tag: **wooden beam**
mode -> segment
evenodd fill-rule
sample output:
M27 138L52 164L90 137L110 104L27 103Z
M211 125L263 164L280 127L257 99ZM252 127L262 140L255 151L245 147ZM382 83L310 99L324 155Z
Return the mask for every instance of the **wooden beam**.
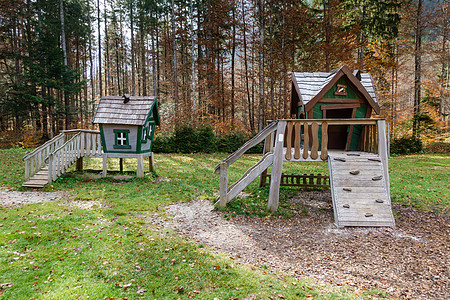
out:
M317 102L320 103L340 103L344 104L349 103L364 103L366 102L362 99L356 98L358 99L342 98L323 98Z
M268 206L269 210L273 211L277 211L279 203L279 194L281 178L283 162L284 135L286 127L286 121L279 121L277 129L276 142L274 152L274 159L272 169L270 188L269 195Z
M220 176L220 191L219 206L221 207L225 207L228 201L228 196L227 198L228 190L228 165L226 162L222 162L219 164Z
M143 159L143 155L139 155L137 158L137 169L136 174L137 178L143 178L144 176L144 172Z
M355 108L359 108L360 106L360 104L358 103L354 104L345 104L327 105L321 105L321 110L323 111L327 110L342 109ZM354 117L355 116L352 116L352 120Z

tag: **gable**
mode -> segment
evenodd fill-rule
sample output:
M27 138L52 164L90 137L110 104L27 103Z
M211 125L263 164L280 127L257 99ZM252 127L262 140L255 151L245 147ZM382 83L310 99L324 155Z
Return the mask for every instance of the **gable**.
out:
M312 73L308 72L293 72L292 77L293 83L293 87L296 93L292 93L291 104L291 112L295 107L304 106L306 111L310 111L314 105L324 98L333 99L361 99L369 104L377 114L380 112L380 108L371 76L367 73L359 73L358 76L361 76L361 82L345 65L339 69L331 73L321 72ZM344 84L352 90L347 90L347 95L343 95L336 94L337 84ZM298 93L298 97L296 100L293 96Z

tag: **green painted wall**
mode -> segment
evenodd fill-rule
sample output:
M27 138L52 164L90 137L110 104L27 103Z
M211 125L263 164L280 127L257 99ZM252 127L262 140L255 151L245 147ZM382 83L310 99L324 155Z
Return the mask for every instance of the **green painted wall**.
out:
M336 84L327 92L323 98L330 99L358 99L360 98L357 93L353 90L351 86L344 78L340 78ZM363 126L359 125L354 126L351 143L350 150L352 151L356 151L359 143L359 139L361 134L362 127ZM323 119L323 112L321 109L321 105L334 105L338 103L318 103L312 108L312 119ZM361 103L360 107L357 109L355 118L365 118L368 106L369 105L365 103ZM343 84L347 86L347 95L344 96L340 95L334 95L337 88L337 84ZM321 127L319 130L319 138L321 141ZM307 116L307 118L311 118L311 116Z

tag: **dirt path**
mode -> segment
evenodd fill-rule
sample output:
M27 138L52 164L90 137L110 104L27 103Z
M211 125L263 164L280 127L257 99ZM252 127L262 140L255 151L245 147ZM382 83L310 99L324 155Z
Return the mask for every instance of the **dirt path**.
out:
M296 276L307 276L335 285L347 285L359 290L376 289L387 291L391 296L403 298L438 299L450 299L450 216L446 215L418 211L399 206L394 207L396 214L396 229L358 228L334 229L330 191L303 191L290 201L303 205L303 212L294 212L294 217L287 219L275 217L265 218L237 216L227 221L220 212L214 211L211 202L197 199L190 202L177 204L167 207L167 212L174 217L171 221L165 221L154 215L153 222L172 228L202 243L227 253L245 263L269 267L273 269L288 272Z
M43 202L56 201L62 199L66 194L62 192L45 192L38 190L22 192L18 191L11 190L4 187L0 187L0 207L14 207L32 203L39 203Z

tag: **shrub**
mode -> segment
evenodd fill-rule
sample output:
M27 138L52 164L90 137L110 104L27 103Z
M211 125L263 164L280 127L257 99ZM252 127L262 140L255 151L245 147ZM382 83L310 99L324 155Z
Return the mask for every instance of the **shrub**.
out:
M213 153L217 151L217 145L218 147L217 139L214 132L212 127L210 126L201 126L196 129L196 135L197 135L196 139L197 143L195 152L212 153Z
M166 134L162 133L154 136L152 148L152 151L156 153L172 153L176 152L176 147L174 143L173 135L171 134Z
M449 154L450 152L450 143L442 142L431 142L424 147L424 151L428 153L432 153Z
M175 146L176 152L187 153L192 153L197 152L198 147L197 142L197 135L195 130L193 126L187 125L183 125L175 128L173 139Z
M406 154L419 153L423 151L423 147L422 142L421 140L413 137L403 137L398 139L394 139L391 143L390 149L392 154Z
M227 153L231 153L235 151L245 143L248 139L243 133L235 131L229 131L218 139L218 151Z

